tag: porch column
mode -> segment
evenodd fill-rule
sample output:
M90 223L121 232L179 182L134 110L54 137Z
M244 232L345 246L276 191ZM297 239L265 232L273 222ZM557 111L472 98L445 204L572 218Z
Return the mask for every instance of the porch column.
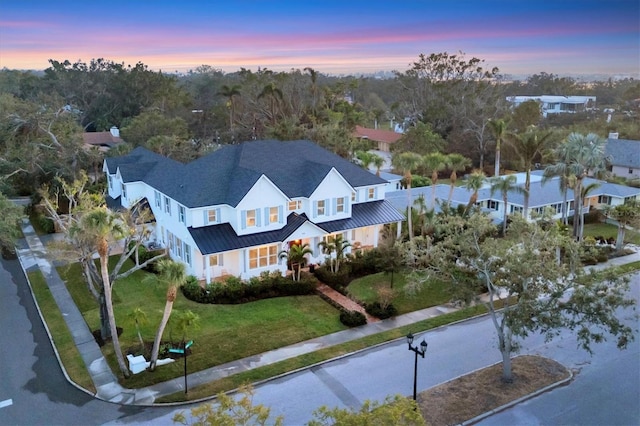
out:
M211 255L210 254L204 256L204 260L205 264L204 263L205 268L206 284L210 284L211 282L211 272L210 259Z
M397 222L397 227L396 238L399 239L400 239L401 235L402 222L400 221Z
M379 234L380 226L374 226L374 247L376 248L378 247L379 239Z

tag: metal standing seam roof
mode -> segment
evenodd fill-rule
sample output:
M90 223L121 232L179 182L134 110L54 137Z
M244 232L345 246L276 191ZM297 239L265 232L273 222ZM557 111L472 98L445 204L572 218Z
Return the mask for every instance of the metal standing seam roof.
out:
M286 241L289 236L307 222L311 223L329 233L344 231L361 227L395 222L404 220L404 216L399 213L391 204L383 200L352 205L352 218L320 223L314 223L304 214L299 215L295 213L288 215L286 225L278 230L238 236L231 225L227 223L195 228L189 227L188 230L201 253L205 255L256 246Z

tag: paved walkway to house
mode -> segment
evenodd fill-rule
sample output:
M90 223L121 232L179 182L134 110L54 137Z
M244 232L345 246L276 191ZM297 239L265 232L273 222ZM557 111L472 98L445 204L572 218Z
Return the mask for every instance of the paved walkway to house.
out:
M97 390L95 397L120 404L143 405L151 405L157 398L179 392L184 392L184 376L141 389L126 389L119 384L116 377L109 367L83 318L58 274L40 239L27 219L24 219L22 226L28 248L17 250L20 261L26 272L41 270L72 334L77 347L86 365ZM457 308L449 306L435 306L384 320L372 321L365 325L345 330L231 362L188 375L188 386L194 387L245 371L264 366L360 338L411 324L457 310ZM593 266L594 269L640 261L640 250L633 254L613 259L606 263ZM357 308L344 300L340 293L327 291L331 298L335 297L352 308Z
M337 305L343 308L348 311L356 311L360 312L364 315L367 320L367 323L371 323L380 321L379 319L370 315L366 311L362 306L351 299L323 283L318 286L317 291L332 301Z

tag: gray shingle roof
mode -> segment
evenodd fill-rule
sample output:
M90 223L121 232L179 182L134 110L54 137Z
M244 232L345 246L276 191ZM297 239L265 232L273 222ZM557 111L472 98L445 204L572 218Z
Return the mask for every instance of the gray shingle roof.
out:
M322 148L310 141L297 141L285 142L269 140L263 141L246 142L238 145L226 145L206 156L184 165L153 153L143 148L137 148L125 157L107 159L109 170L113 173L116 167L120 167L126 182L141 180L186 206L190 208L225 204L236 206L261 176L265 175L285 194L290 198L299 197L309 197L333 166L353 187L387 183L387 182L352 163Z
M607 139L607 142L605 146L605 152L606 156L610 157L611 164L617 166L633 168L640 168L640 141L620 139Z

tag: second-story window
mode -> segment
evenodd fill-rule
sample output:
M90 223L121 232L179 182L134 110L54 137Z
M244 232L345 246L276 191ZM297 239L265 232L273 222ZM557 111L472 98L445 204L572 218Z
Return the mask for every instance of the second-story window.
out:
M157 207L161 207L161 196L159 192L157 191L154 192L155 202L155 206Z
M171 207L170 200L166 195L164 198L164 209L167 214L171 215Z
M214 209L210 210L208 210L207 214L208 222L210 223L214 223L218 221L217 215L217 211Z
M256 225L256 210L247 210L246 213L246 226L249 227L255 227Z
M270 207L269 210L269 223L277 223L280 221L279 216L279 208L277 207Z
M108 175L108 181L110 190L111 189L113 189L113 180L111 175Z
M302 201L300 200L292 200L294 201L289 201L288 205L288 209L289 211L293 211L298 210L302 208Z
M339 213L344 213L345 211L345 203L346 197L336 198L336 212Z
M123 183L121 186L122 193L122 197L126 199L127 198L126 187Z
M318 216L322 216L326 214L326 211L325 200L321 200L317 201L316 215Z
M180 205L178 206L179 216L179 221L186 224L186 214L185 207Z
M375 198L375 188L369 188L368 191L368 199L370 200Z
M354 192L352 192L351 196L351 200L352 202L356 202L357 200L357 194L354 190Z

